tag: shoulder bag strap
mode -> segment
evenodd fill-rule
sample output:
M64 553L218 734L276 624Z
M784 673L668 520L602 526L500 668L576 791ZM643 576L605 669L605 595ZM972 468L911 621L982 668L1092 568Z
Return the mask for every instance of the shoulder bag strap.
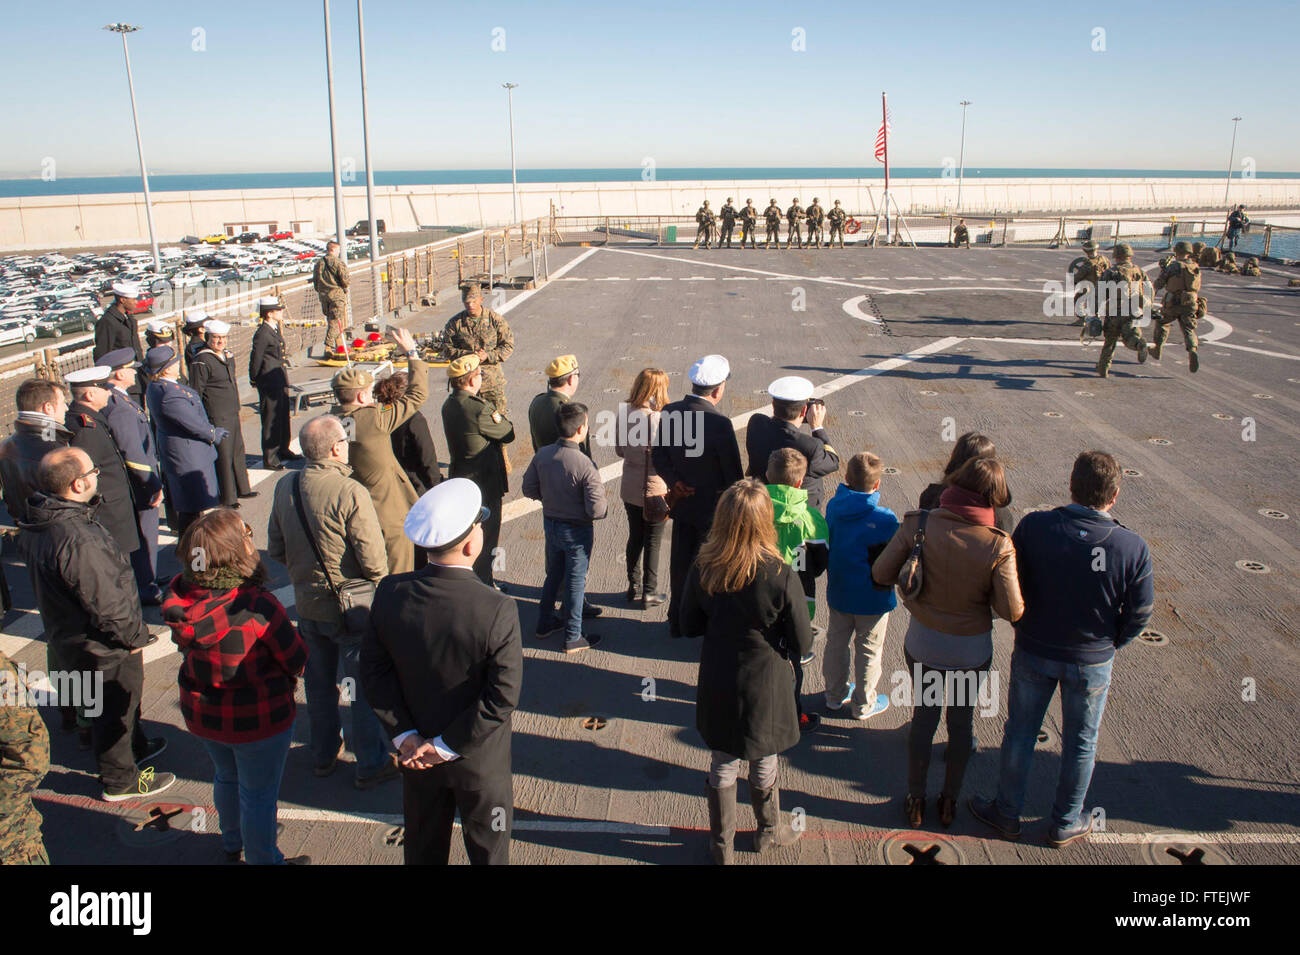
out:
M301 497L301 472L294 475L291 487L291 496L293 497L296 510L303 527L305 534L319 565L323 572L329 587L337 599L340 595L338 589L334 584L316 540L311 530Z

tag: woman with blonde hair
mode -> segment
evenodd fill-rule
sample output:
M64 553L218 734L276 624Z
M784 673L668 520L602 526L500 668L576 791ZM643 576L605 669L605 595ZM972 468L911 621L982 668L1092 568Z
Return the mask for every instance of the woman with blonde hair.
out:
M812 650L813 640L803 589L796 574L782 559L777 546L772 500L759 479L742 479L721 495L712 527L688 575L681 607L682 633L703 634L697 692L697 727L712 752L707 788L710 823L710 851L715 864L731 864L736 823L736 782L742 759L749 763L750 794L757 824L755 851L793 844L801 835L781 819L777 782L778 754L796 744L801 737L794 692L794 672L790 661Z
M667 518L666 483L655 471L652 460L652 445L658 430L662 409L668 402L668 374L660 368L644 368L637 376L626 402L620 404L615 450L624 463L620 491L628 519L629 533L626 549L626 566L629 584L626 597L629 602L640 602L642 609L663 603L667 596L657 590L659 557Z
M278 796L296 714L295 689L307 659L307 649L280 602L264 587L268 574L253 540L252 530L232 508L207 510L188 526L177 544L177 555L184 569L173 581L161 612L183 657L178 674L181 710L188 730L201 740L214 766L213 795L227 861L238 862L242 851L248 864L309 864L307 855L286 860L276 845Z

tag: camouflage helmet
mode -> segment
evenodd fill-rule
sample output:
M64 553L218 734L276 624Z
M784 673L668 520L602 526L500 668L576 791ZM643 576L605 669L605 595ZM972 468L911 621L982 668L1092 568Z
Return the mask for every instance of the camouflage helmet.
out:
M747 204L747 205L752 204L753 201L751 197L746 200Z
M841 205L841 201L839 200L835 200L833 205L837 206Z
M771 198L770 200L770 204L772 205L776 205L777 204L777 200L775 198Z
M1113 253L1117 259L1126 260L1132 258L1132 248L1130 244L1122 241L1114 246Z
M819 198L814 196L813 203L817 203L819 202Z
M1174 246L1174 250L1175 255L1179 255L1190 254L1192 250L1191 246L1188 242L1179 240Z
M732 197L727 197L726 201L727 203L731 203L733 201Z
M1251 264L1258 264L1258 258L1252 255L1247 258L1247 262Z
M703 201L703 205L706 206L710 205L709 204L709 199L708 201L707 199Z
M795 203L798 203L799 201L798 197L794 197L792 201Z
M1097 248L1095 241L1089 239L1082 242L1082 250L1090 254L1095 252Z
M1192 243L1191 251L1198 255L1205 247L1205 243L1201 241L1196 241Z

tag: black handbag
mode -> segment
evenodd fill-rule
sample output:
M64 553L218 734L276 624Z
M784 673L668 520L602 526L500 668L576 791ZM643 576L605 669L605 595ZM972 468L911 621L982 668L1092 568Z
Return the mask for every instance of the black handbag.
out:
M328 585L335 596L342 616L344 631L351 635L360 636L367 632L376 587L376 583L365 578L345 580L342 586L336 586L330 574L309 523L301 497L301 474L295 474L291 488L294 504L308 541L325 576Z

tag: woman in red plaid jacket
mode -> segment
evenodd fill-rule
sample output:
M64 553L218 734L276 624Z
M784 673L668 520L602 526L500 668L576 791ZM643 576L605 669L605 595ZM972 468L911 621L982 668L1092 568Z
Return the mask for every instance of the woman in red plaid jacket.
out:
M227 861L238 863L242 849L249 864L309 864L306 855L286 860L276 845L278 793L291 739L296 710L293 692L307 660L307 649L280 602L262 586L267 576L248 526L232 508L211 509L188 527L177 544L177 556L185 570L171 583L171 594L163 604L163 615L184 658L179 671L180 704L188 730L201 739L215 766L214 795Z

